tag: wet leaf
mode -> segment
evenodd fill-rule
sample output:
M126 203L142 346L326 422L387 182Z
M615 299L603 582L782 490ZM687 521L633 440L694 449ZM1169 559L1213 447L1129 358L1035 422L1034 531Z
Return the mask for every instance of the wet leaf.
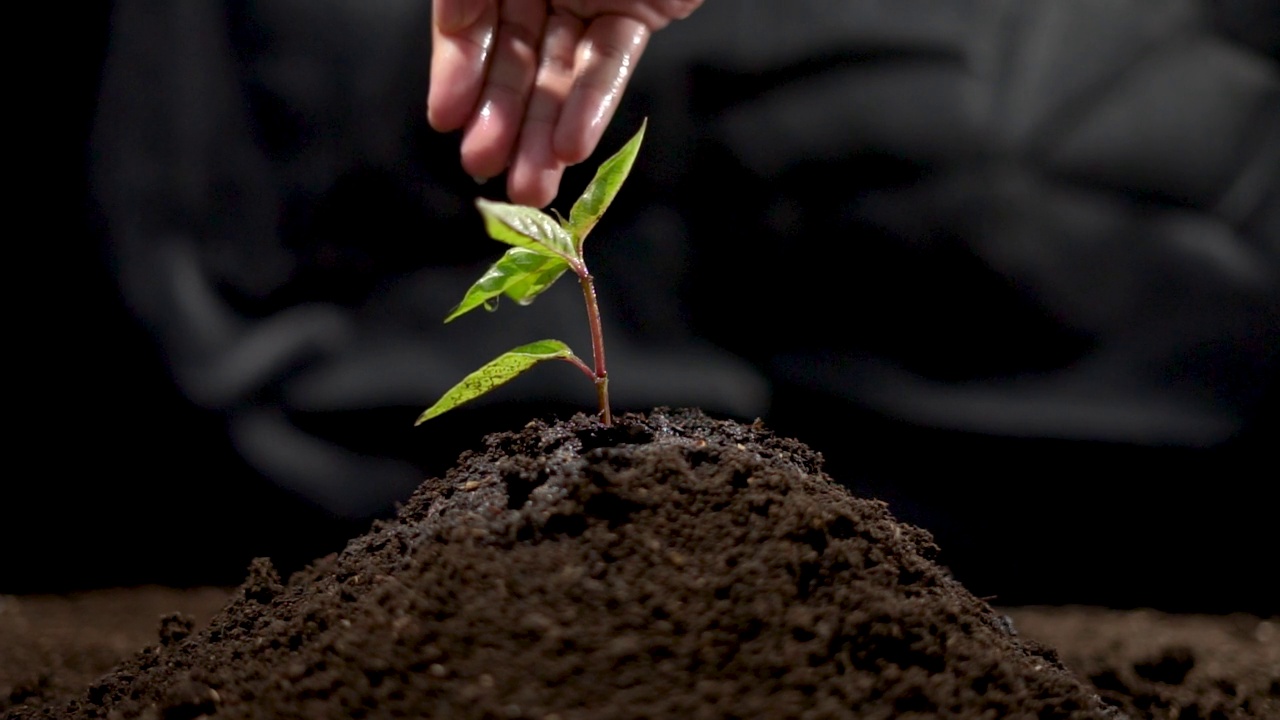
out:
M496 298L505 295L521 305L529 304L559 278L568 268L567 262L557 255L547 255L521 247L512 247L496 262L468 289L463 299L445 318L446 323L480 306L492 311L496 308Z
M558 256L567 261L580 258L574 238L556 219L536 208L483 199L478 199L476 204L484 219L486 230L493 239L542 254Z
M523 306L532 303L534 299L553 284L566 270L568 266L557 258L547 258L545 267L538 272L530 272L523 278L518 280L508 287L504 294L518 304Z
M513 349L496 358L470 374L443 395L439 400L420 415L415 424L420 424L504 384L537 364L547 360L571 358L573 354L567 345L557 340L547 339L527 344Z
M619 151L602 163L593 179L570 210L568 228L576 240L575 252L580 257L583 240L605 212L629 174L643 139L647 125L647 120L642 123L641 128Z

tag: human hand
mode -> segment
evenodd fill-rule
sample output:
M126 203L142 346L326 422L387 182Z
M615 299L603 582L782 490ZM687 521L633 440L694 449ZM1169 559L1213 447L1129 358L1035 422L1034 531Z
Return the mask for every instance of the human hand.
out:
M703 0L435 0L433 8L433 42L427 117L434 128L443 132L464 128L461 150L463 168L473 177L487 179L509 169L506 185L511 201L543 208L555 197L565 167L585 160L597 146L652 32L694 11Z

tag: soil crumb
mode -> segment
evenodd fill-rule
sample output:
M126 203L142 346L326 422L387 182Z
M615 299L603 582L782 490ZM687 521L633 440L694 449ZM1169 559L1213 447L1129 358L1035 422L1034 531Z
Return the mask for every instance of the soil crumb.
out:
M426 480L397 515L283 582L267 560L255 561L247 580L207 625L195 630L187 617L167 617L160 625L161 639L97 680L79 697L66 703L25 703L11 708L12 718L532 718L552 720L599 718L1108 718L1124 716L1062 665L1052 650L1016 635L1008 618L968 592L936 561L937 549L925 531L897 522L882 502L853 496L822 472L822 457L795 441L777 437L760 426L713 419L693 410L624 415L608 429L586 415L489 437L483 450L466 454L444 478ZM1182 657L1157 658L1150 673L1181 673Z

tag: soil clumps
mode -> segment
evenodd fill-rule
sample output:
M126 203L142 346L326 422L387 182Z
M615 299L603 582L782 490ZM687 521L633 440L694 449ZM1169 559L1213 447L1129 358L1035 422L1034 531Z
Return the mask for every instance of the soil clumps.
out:
M18 706L15 718L349 718L382 717L587 719L679 717L966 718L1107 718L1120 716L1043 646L1017 636L1008 619L968 592L936 560L938 550L926 532L896 521L882 502L853 496L823 472L821 455L759 426L712 419L699 412L662 410L623 416L610 428L585 415L553 424L534 421L520 431L491 435L482 450L465 454L444 478L427 480L396 515L284 582L266 560L258 560L230 603L199 631L180 615L165 618L162 641L121 664L66 706Z

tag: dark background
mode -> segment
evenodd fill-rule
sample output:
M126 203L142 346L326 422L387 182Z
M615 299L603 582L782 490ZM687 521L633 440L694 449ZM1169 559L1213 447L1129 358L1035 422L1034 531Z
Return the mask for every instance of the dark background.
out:
M1082 603L1186 610L1277 612L1263 586L1275 556L1276 367L1280 344L1280 14L1273 3L851 3L835 13L820 3L712 3L656 37L601 148L611 153L647 115L651 129L633 178L587 250L601 284L620 410L696 404L719 416L764 420L824 452L833 478L889 501L897 516L934 532L946 562L975 593L1003 603ZM470 200L501 195L501 180L477 189L457 168L457 137L432 134L421 117L429 49L425 7L316 9L290 3L202 2L183 7L134 1L103 4L70 22L69 62L30 177L50 203L34 232L15 239L22 292L15 299L15 466L0 490L1 592L56 592L108 585L238 583L250 558L268 554L285 570L342 547L425 474L438 474L486 432L591 406L577 373L551 368L417 430L415 414L464 372L509 346L547 335L586 345L572 292L442 328L437 321L500 247L484 239ZM591 161L565 178L561 209L588 180Z

